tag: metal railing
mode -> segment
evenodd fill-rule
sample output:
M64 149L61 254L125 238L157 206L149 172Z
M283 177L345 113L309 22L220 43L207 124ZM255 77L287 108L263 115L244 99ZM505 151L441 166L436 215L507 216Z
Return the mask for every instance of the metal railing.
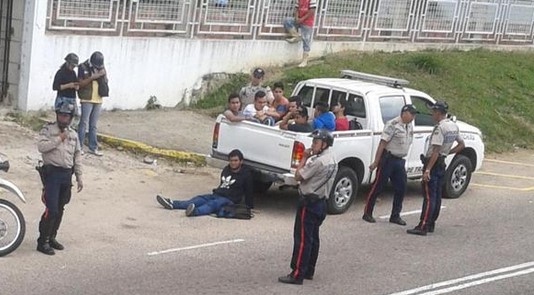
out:
M379 41L401 40L413 42L438 42L461 43L479 42L497 44L522 44L534 42L533 30L534 26L534 0L319 0L314 29L314 39L332 40ZM115 35L172 36L192 38L199 36L203 38L236 38L248 39L280 37L284 34L282 23L285 18L293 15L296 0L48 0L47 29L51 31L70 31L74 33Z

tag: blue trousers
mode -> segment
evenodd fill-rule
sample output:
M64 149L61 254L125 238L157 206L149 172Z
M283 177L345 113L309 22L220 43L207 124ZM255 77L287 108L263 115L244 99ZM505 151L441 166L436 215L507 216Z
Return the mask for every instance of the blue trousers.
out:
M309 202L305 201L300 203L296 215L294 227L294 243L292 259L290 266L292 270L291 275L295 278L300 279L314 275L316 263L318 258L320 244L319 229L326 216L326 201L324 199L313 202Z
M64 206L70 202L72 182L72 170L70 169L47 166L43 195L42 200L46 207L39 224L40 238L56 237L63 216Z
M394 194L393 205L390 218L394 218L399 217L402 210L402 205L405 193L406 184L407 178L405 168L405 159L395 158L389 155L384 152L380 160L379 165L377 168L377 174L367 198L365 209L365 214L372 216L377 197L390 179L394 189Z
M232 201L225 197L213 194L205 194L196 196L189 200L176 200L172 201L174 209L185 209L191 204L195 204L195 209L192 215L194 216L207 215L218 212L223 206L233 204Z
M313 27L300 24L297 24L295 18L293 17L288 17L283 21L283 25L286 30L293 28L300 30L303 44L303 51L305 52L309 52L311 51L311 47L313 31Z
M94 151L98 149L97 134L97 124L101 109L102 104L98 103L83 102L82 100L81 107L81 117L78 128L78 134L80 145L83 149L83 145L86 133L86 129L88 128L88 145L90 150Z
M427 228L430 226L434 226L437 219L439 215L441 206L442 192L443 181L445 173L445 165L436 163L430 172L430 181L422 183L422 188L424 200L423 201L422 212L420 218L420 223L418 226L422 228Z

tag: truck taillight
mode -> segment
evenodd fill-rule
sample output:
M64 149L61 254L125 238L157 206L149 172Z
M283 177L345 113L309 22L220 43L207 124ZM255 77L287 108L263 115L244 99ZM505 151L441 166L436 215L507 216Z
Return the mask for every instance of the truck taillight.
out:
M305 148L304 144L298 141L295 141L293 146L291 162L291 168L297 168L302 158L303 153L305 149Z
M218 147L218 143L219 133L220 123L216 123L213 130L212 144L212 148L216 148Z

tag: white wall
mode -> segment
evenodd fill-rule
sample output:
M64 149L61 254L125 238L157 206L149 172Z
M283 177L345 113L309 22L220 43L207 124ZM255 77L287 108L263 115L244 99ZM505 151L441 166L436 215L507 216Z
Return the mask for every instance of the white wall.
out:
M35 110L52 107L55 96L52 87L53 78L63 59L70 51L80 55L80 61L87 59L94 50L103 52L108 73L110 89L110 97L105 99L103 107L107 109L130 109L143 108L150 96L155 95L162 105L172 107L184 99L188 102L190 92L205 74L217 72L249 72L251 68L260 65L264 66L281 65L290 62L297 62L301 53L300 45L290 44L282 40L220 40L165 38L115 37L72 35L46 32L45 25L47 1L38 1L26 0L26 16L22 49L21 78L18 105L22 110ZM380 43L345 42L315 42L312 47L312 57L345 50L414 50L432 47L437 48L451 47L458 48L458 45L448 44ZM461 45L462 48L473 47L478 45Z

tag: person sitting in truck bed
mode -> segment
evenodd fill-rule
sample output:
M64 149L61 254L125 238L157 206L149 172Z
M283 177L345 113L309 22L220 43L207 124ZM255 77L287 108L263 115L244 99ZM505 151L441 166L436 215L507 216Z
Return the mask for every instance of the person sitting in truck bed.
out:
M345 115L346 102L341 100L339 101L335 101L330 105L332 105L331 110L335 116L335 130L338 131L344 131L349 130L349 122Z
M297 109L295 117L295 122L291 124L286 123L282 122L280 125L280 129L282 129L297 132L309 133L313 131L314 130L310 124L308 122L308 117L309 119L307 108L305 107L301 107Z
M254 103L247 105L243 111L243 115L249 120L255 122L267 125L272 126L274 125L275 121L273 117L267 115L267 111L269 108L267 104L266 96L265 92L260 90L256 92L254 99Z
M234 122L239 122L245 120L246 118L240 110L241 108L241 103L240 99L239 94L235 93L231 93L228 97L227 104L227 110L224 111L223 114L229 121Z
M313 124L313 129L326 129L330 131L335 131L335 117L333 113L329 111L329 107L328 103L319 101L315 105Z
M302 105L302 99L297 95L298 96L293 96L288 99L288 111L281 121L280 121L275 124L293 124L296 116L297 111Z
M280 121L286 114L288 110L288 105L289 103L283 92L284 90L284 86L282 82L276 82L273 86L273 90L274 98L268 111L267 110L267 114L275 119L275 121Z

